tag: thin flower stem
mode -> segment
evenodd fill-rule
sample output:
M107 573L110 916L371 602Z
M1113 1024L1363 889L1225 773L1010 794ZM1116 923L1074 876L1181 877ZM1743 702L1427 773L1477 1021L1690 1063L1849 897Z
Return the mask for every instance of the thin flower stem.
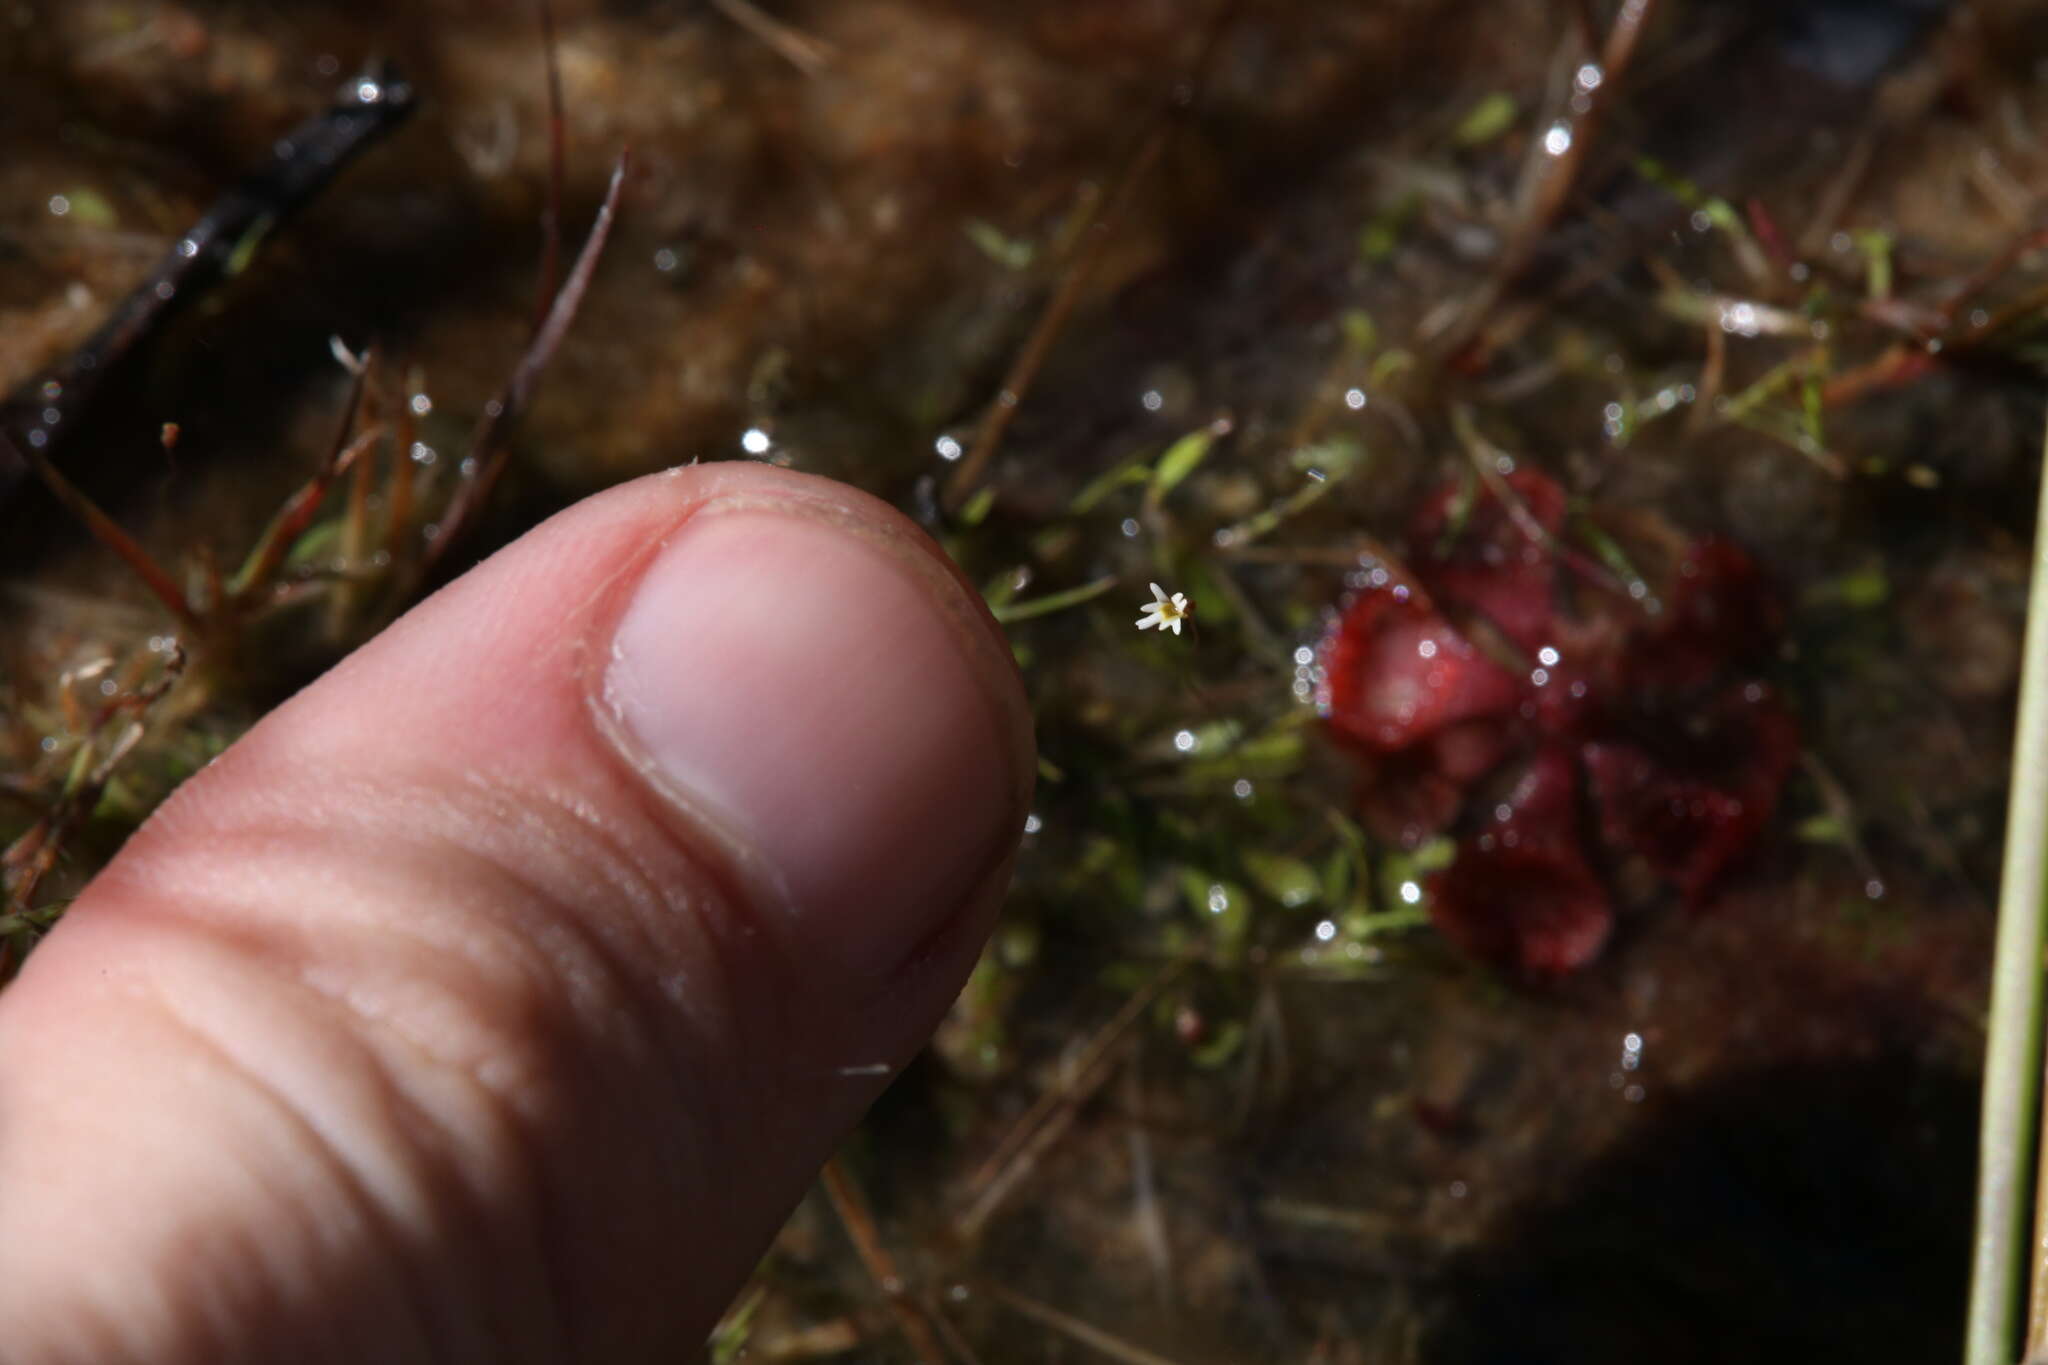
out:
M1009 624L1052 614L1077 606L1100 596L1116 586L1118 579L1113 575L1098 578L1078 587L1036 598L992 608L991 613L1000 624Z
M2008 1365L2020 1355L2021 1306L2029 1255L2028 1220L2041 1070L2043 954L2048 928L2043 896L2048 870L2048 476L2041 481L2000 894L1982 1108L1975 1236L1964 1357L1966 1365Z

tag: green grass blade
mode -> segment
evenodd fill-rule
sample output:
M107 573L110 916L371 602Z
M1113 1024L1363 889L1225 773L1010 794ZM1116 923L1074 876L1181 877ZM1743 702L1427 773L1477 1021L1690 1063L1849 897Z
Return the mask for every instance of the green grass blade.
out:
M1966 1365L2009 1365L2021 1356L2020 1331L2030 1244L2034 1145L2042 1064L2041 1047L2044 928L2044 872L2048 872L2048 476L2043 477L2038 510L2000 894L1982 1108L1975 1233L1965 1352Z
M992 607L991 613L1000 624L1006 625L1052 614L1083 604L1103 594L1115 586L1118 580L1113 576L1106 576L1076 588L1021 602Z

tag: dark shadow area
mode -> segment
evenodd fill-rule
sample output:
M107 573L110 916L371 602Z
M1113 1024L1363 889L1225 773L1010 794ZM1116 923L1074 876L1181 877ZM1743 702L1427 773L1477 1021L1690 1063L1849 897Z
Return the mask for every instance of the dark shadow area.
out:
M1450 1273L1447 1308L1423 1354L1434 1365L1552 1365L1658 1361L1662 1365L1717 1362L1922 1362L1951 1358L1961 1340L1970 1230L1976 1099L1974 1080L1897 1052L1850 1063L1776 1065L1676 1094L1630 1138L1552 1200L1512 1217Z

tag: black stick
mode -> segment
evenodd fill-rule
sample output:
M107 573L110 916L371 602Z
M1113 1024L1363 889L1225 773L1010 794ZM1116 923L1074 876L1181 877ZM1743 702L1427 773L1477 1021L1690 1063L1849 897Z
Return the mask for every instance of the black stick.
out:
M275 143L271 161L223 194L202 218L177 241L149 277L116 307L99 329L60 367L27 383L0 406L0 424L22 448L47 455L78 418L110 372L194 298L244 266L249 254L270 231L318 194L355 156L403 121L416 105L414 88L389 63L376 63L343 85L328 108L300 125ZM31 473L27 464L0 443L0 503Z

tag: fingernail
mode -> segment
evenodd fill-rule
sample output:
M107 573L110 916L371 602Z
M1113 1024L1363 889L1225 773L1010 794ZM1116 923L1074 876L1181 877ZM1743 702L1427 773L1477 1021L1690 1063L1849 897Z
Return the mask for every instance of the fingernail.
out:
M602 692L615 742L726 856L768 913L782 916L805 949L832 952L849 970L886 973L947 922L1014 847L1029 790L1018 732L1021 698L1013 669L963 585L910 533L838 507L791 502L701 508L655 556L617 623Z

